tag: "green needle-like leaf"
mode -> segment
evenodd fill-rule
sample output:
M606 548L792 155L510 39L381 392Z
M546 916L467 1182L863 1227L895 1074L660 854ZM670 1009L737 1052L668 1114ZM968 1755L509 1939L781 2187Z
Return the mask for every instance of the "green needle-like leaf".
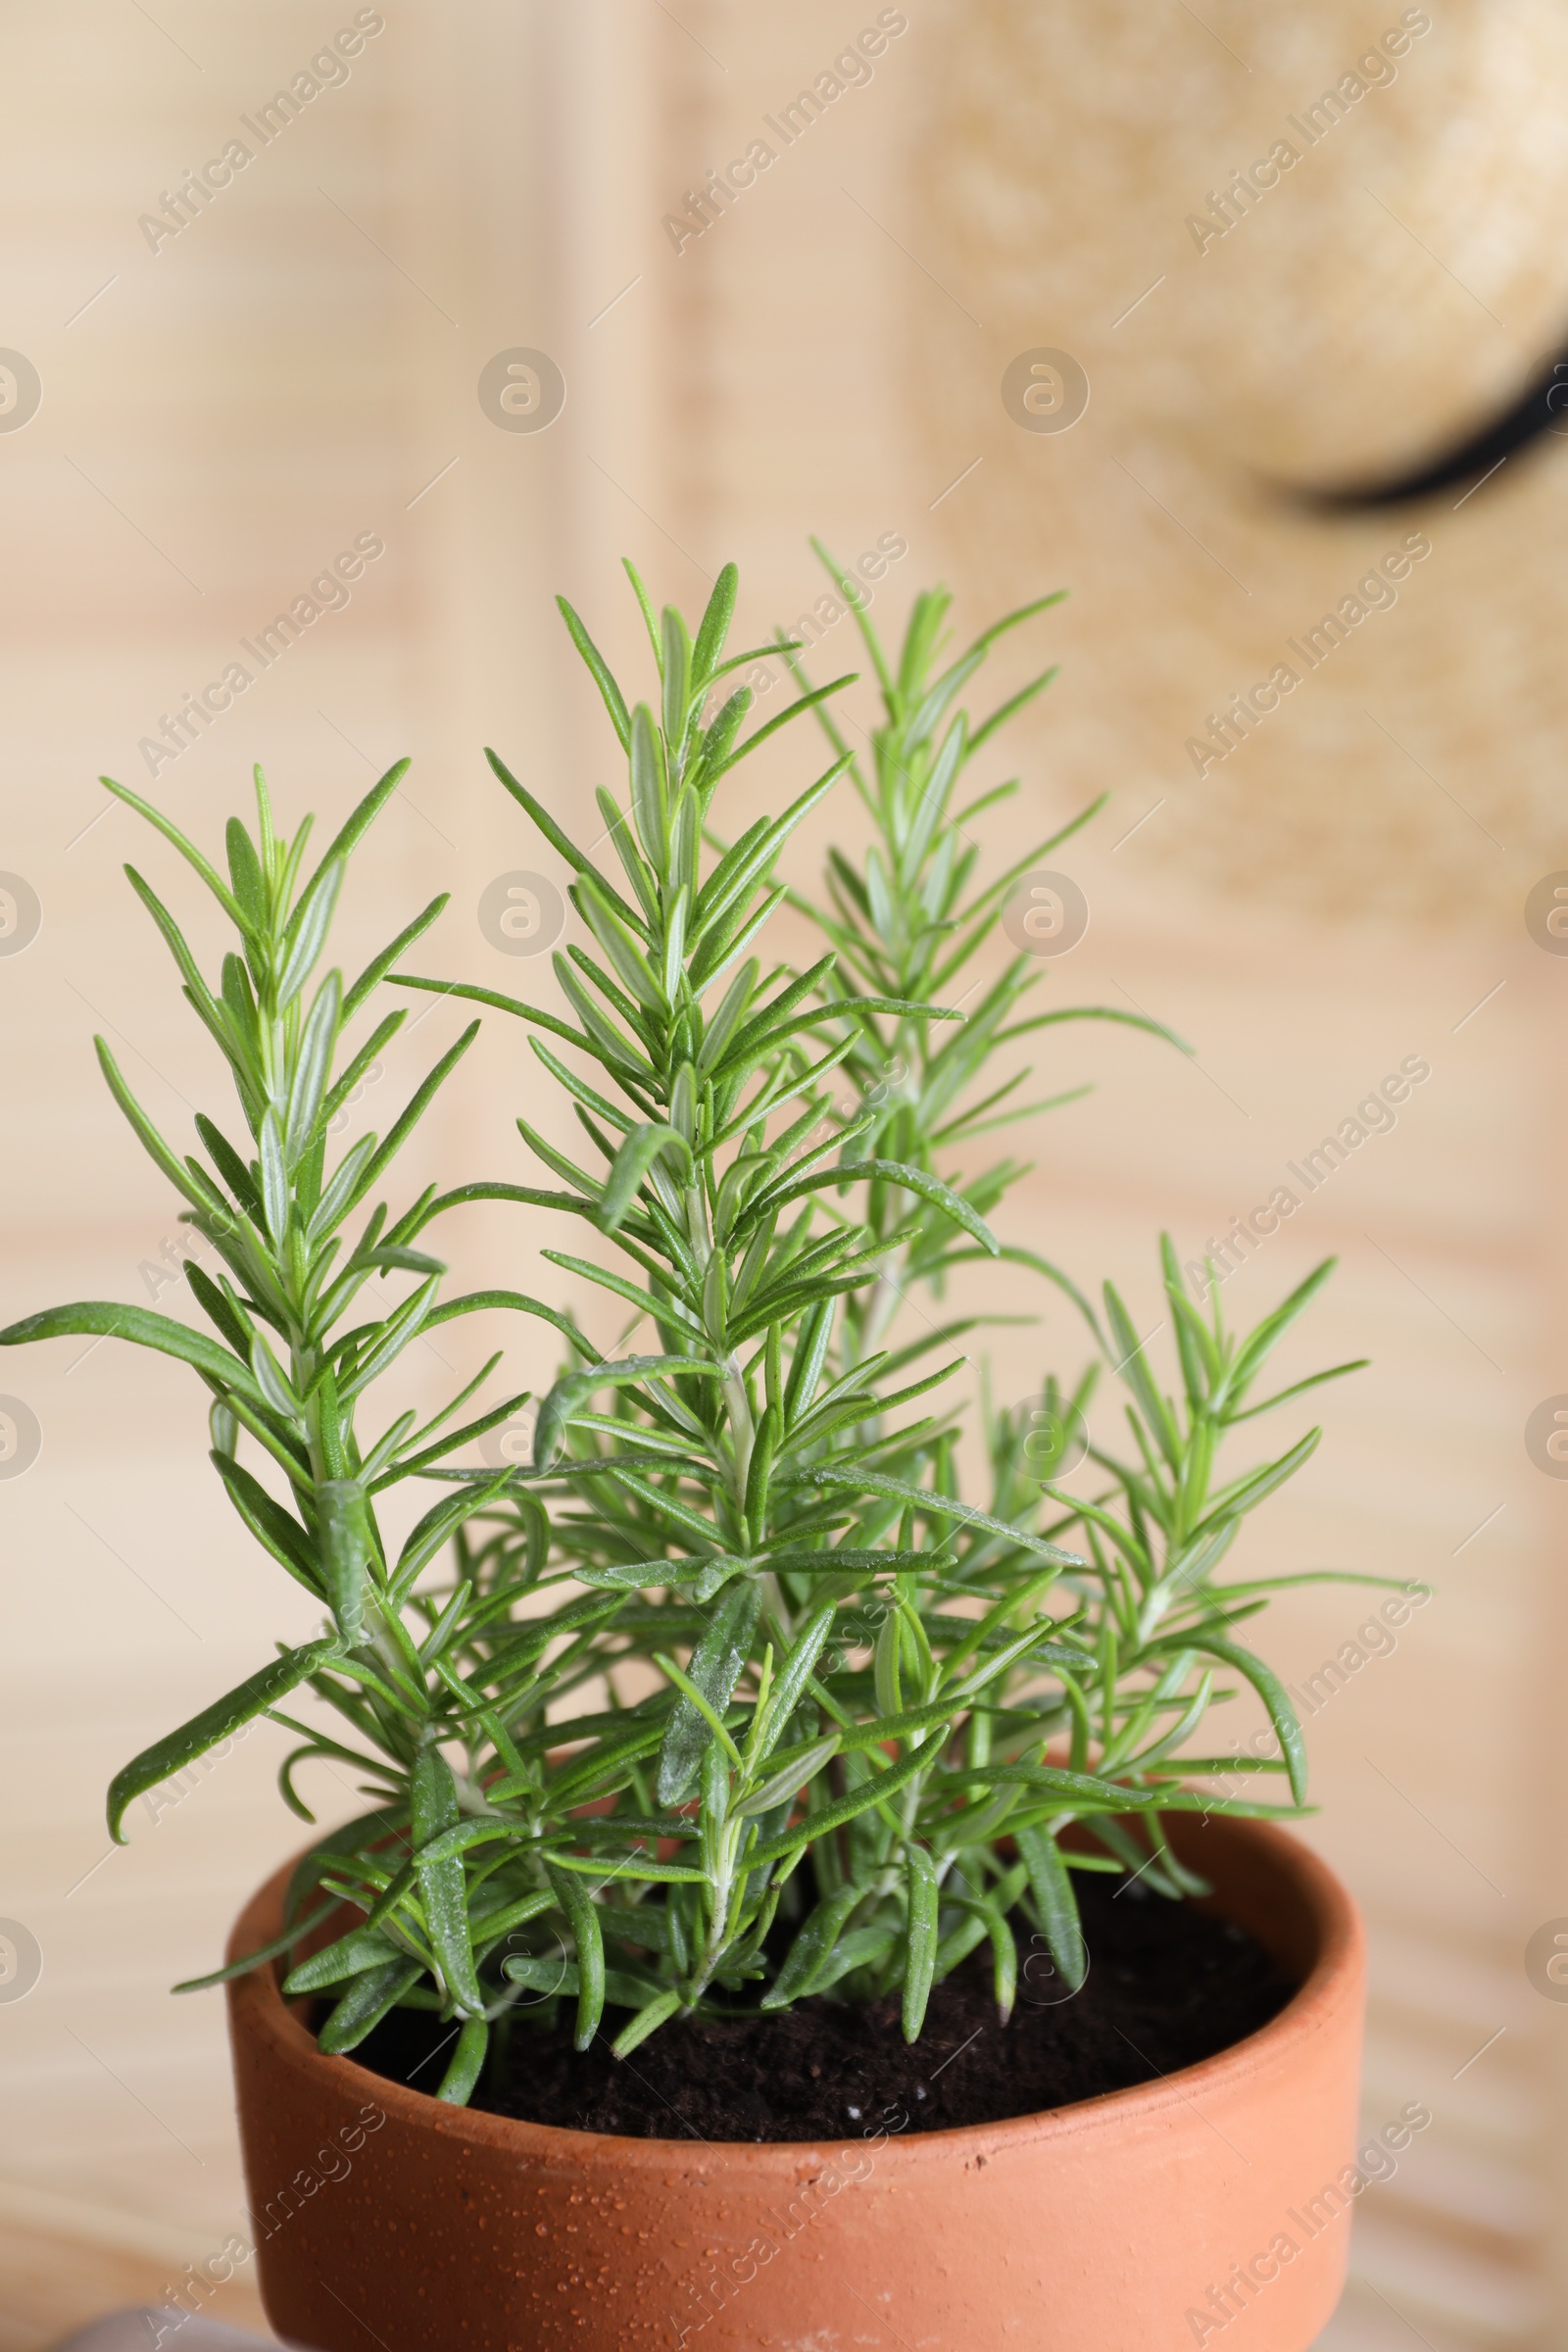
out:
M107 1817L110 1834L117 1843L126 1843L122 1825L127 1808L134 1798L177 1774L271 1706L335 1655L339 1644L330 1637L288 1650L181 1727L143 1751L116 1775L109 1788Z
M606 1967L599 1910L579 1876L551 1866L547 1875L570 1926L575 1948L578 1984L575 2047L584 2052L591 2044L600 2025L606 1996Z
M912 1842L906 1850L906 1925L903 1994L903 2027L906 2042L913 2042L919 2037L935 1974L937 1952L940 1883L933 1857L925 1846Z
M460 1853L425 1861L419 1852L459 1823L459 1798L450 1767L438 1748L428 1744L420 1748L411 1780L416 1871L429 1935L451 1996L468 2019L483 2013L484 1997L475 1975L467 1919L465 1865Z
M1051 1955L1069 1991L1079 1991L1088 1974L1089 1959L1070 1873L1054 1833L1043 1824L1015 1827L1013 1834L1017 1849L1028 1870L1029 1882Z
M0 1346L13 1346L64 1336L105 1336L122 1339L187 1362L217 1384L260 1403L263 1395L248 1367L216 1342L168 1317L146 1309L112 1302L92 1301L38 1312L0 1331Z
M729 1585L715 1608L707 1632L693 1652L687 1682L689 1690L699 1694L711 1714L721 1719L746 1664L760 1610L760 1593L756 1584L750 1581ZM659 1756L657 1789L661 1803L673 1807L683 1800L698 1773L699 1766L714 1736L709 1714L685 1690L668 1719Z

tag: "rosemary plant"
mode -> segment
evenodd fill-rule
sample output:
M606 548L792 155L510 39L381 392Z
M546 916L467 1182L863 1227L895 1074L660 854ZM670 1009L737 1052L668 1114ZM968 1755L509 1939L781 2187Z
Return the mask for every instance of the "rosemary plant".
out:
M1012 1162L966 1177L949 1162L988 1127L1024 1115L987 1067L1026 1028L1107 1013L1012 1014L1034 971L1016 957L964 1007L939 1001L986 942L1013 874L969 895L978 853L949 803L965 763L1045 682L1038 678L972 732L957 699L1013 613L935 676L946 597L921 598L895 668L865 631L885 704L866 770L826 710L848 679L810 690L748 736L749 690L726 685L757 654L725 655L737 587L726 567L694 635L631 575L647 624L659 693L632 709L575 612L562 608L626 760L627 796L598 795L606 858L584 851L492 753L498 778L572 873L581 939L554 958L566 1012L392 969L442 907L438 899L349 988L331 971L305 1003L351 849L404 771L382 778L302 887L304 837L278 839L259 777L257 836L229 824L227 883L163 816L116 785L194 866L240 935L215 995L162 903L132 874L235 1081L248 1142L197 1120L204 1160L159 1137L99 1045L115 1096L228 1271L186 1276L217 1337L134 1307L80 1304L15 1323L0 1342L111 1332L189 1361L212 1392L213 1461L246 1526L328 1612L320 1638L289 1649L116 1776L109 1816L259 1714L295 1734L280 1785L308 1820L293 1775L311 1757L360 1770L370 1810L318 1840L295 1871L284 1935L237 1967L289 1953L288 1990L330 1996L322 2048L351 2051L400 2003L451 2021L441 2098L469 2098L495 2036L551 2027L565 2002L579 2049L605 2028L620 2055L683 2012L897 1993L912 2040L937 1981L985 1944L1004 2015L1015 2000L1018 1926L1043 1936L1069 1984L1086 1970L1073 1873L1132 1870L1172 1898L1194 1886L1162 1833L1166 1813L1277 1810L1200 1786L1236 1758L1188 1755L1214 1703L1249 1682L1269 1708L1295 1803L1305 1794L1299 1735L1283 1689L1236 1634L1279 1580L1215 1581L1243 1519L1308 1457L1315 1431L1276 1460L1217 1484L1214 1453L1229 1429L1314 1385L1250 1403L1261 1365L1328 1272L1325 1267L1242 1343L1191 1302L1167 1244L1166 1290L1184 1395L1163 1397L1120 1299L1107 1287L1103 1324L1058 1269L992 1234ZM471 1182L347 1229L474 1033L458 1038L382 1142L366 1136L327 1167L331 1123L401 1013L349 1049L344 1032L383 981L479 1003L524 1021L541 1079L574 1106L588 1165L517 1121L553 1185ZM885 1346L899 1297L1004 1250L1066 1288L1128 1395L1136 1460L1095 1447L1092 1499L1043 1475L1028 1411L986 1413L989 1508L962 1499L953 1347L974 1316ZM421 1330L479 1308L544 1319L569 1353L537 1404L531 1465L475 1471L455 1457L530 1399L524 1393L459 1421L498 1357L422 1427L408 1410L362 1439L361 1405ZM481 1199L550 1205L609 1247L542 1253L590 1288L605 1316L598 1342L561 1307L508 1289L440 1301L443 1267L416 1245L436 1216ZM878 835L859 871L832 853L826 954L803 969L765 958L784 844L848 771ZM715 842L719 788L756 747L808 712L825 715L833 758L779 815ZM394 1554L377 1516L381 1494L414 1475L442 1489ZM303 1685L324 1705L308 1720L283 1704ZM348 1320L369 1287L379 1319ZM377 1278L410 1280L390 1306Z

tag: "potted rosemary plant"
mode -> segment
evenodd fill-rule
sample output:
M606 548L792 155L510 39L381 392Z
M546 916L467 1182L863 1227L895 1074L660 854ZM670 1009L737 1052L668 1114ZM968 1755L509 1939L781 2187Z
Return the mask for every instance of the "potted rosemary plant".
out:
M198 1117L196 1155L160 1137L100 1043L108 1083L223 1269L186 1275L210 1329L114 1302L31 1314L0 1342L109 1333L185 1359L209 1390L213 1463L245 1526L323 1610L319 1637L287 1648L116 1776L109 1818L257 1716L291 1733L282 1794L310 1820L296 1778L314 1758L359 1775L367 1807L261 1891L239 1925L225 1979L264 2291L281 2333L327 2350L635 2344L1018 2343L1087 2352L1200 2341L1256 2299L1255 2344L1300 2352L1333 2308L1345 2244L1285 2218L1351 2167L1361 1954L1353 1911L1322 1866L1261 1818L1304 1802L1302 1741L1285 1690L1240 1632L1279 1579L1228 1571L1245 1521L1317 1443L1221 1470L1233 1432L1315 1384L1259 1396L1266 1361L1328 1273L1325 1266L1242 1338L1162 1254L1171 1396L1113 1286L1098 1310L1055 1264L993 1230L1018 1164L969 1164L986 1131L1025 1116L1007 1048L1093 1008L1024 1006L1039 961L994 955L1008 893L1065 834L982 880L967 765L1051 672L971 726L963 696L1015 612L945 662L946 595L921 596L895 656L856 610L882 705L862 754L832 715L840 678L746 734L753 652L726 655L737 578L726 568L695 632L642 590L658 695L632 708L574 612L562 608L626 762L626 797L600 791L597 857L491 754L499 780L574 877L558 1009L402 969L438 898L351 983L322 965L352 851L404 771L382 778L310 871L257 778L257 829L229 822L226 878L158 811L113 783L192 866L238 935L215 989L148 882L130 873L236 1086L243 1132ZM526 1025L536 1099L568 1097L584 1137L575 1158L521 1116L522 1143L551 1181L470 1181L389 1207L393 1160L478 1027L446 1050L387 1133L334 1146L340 1111L406 1016L387 986L468 1000ZM1120 1444L1088 1377L963 1428L966 1266L989 1258L1065 1293L1126 1411ZM582 1319L529 1289L444 1296L430 1229L478 1200L547 1204L571 1222L546 1259L584 1287ZM433 1418L374 1409L416 1339L474 1311L503 1320L545 1375L486 1403L499 1354ZM835 787L859 795L869 846L830 852L821 903L794 894L822 953L771 960L784 845ZM828 760L787 808L723 843L726 780L756 747L814 712ZM1210 1711L1248 1686L1268 1711L1275 1754L1217 1747ZM473 1463L483 1439L533 1414L531 1460Z

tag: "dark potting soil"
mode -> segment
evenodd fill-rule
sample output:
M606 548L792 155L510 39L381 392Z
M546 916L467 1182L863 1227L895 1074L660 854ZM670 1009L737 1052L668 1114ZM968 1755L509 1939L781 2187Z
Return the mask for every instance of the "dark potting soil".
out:
M1136 1883L1081 1876L1078 1892L1092 1966L1082 1990L1065 1998L1042 1942L1021 1926L1018 2000L1005 2027L997 2008L986 1945L934 1989L919 2040L905 2044L898 1996L864 2006L818 1995L783 2013L679 2020L660 2030L625 2061L613 2059L606 2033L582 2055L571 2046L572 2001L560 2002L553 2030L541 2031L520 2011L504 2044L496 2042L472 2106L551 2126L625 2136L757 2142L852 2138L874 2132L961 2128L1048 2110L1174 2073L1246 2037L1277 2014L1296 1988L1253 1936L1236 1925L1152 1895ZM427 2012L396 2009L353 2056L375 2074L433 2092L449 2058L454 2030Z

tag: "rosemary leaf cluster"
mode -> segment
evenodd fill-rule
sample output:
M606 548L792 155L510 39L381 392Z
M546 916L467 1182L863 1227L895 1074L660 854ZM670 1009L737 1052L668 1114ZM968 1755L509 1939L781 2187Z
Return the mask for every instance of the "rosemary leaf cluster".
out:
M1127 1870L1172 1900L1198 1886L1163 1835L1168 1813L1280 1811L1202 1787L1237 1757L1197 1752L1211 1707L1250 1684L1270 1714L1293 1803L1305 1800L1300 1736L1284 1690L1239 1634L1281 1578L1219 1579L1242 1521L1308 1457L1318 1434L1229 1479L1216 1466L1226 1433L1315 1384L1252 1400L1265 1360L1327 1275L1324 1266L1243 1341L1192 1301L1168 1242L1163 1266L1180 1391L1165 1396L1114 1289L1099 1313L1054 1263L992 1231L1019 1163L964 1164L980 1136L1037 1112L998 1054L1065 1019L1132 1019L1099 1008L1021 1009L1039 964L979 962L1014 881L1075 825L983 882L971 821L1013 784L963 797L967 765L1053 672L971 725L962 697L997 640L1055 599L1011 613L945 662L946 594L922 595L893 656L856 610L883 707L862 753L834 714L840 677L747 734L751 691L731 682L763 649L725 653L738 583L726 567L697 627L652 606L635 572L658 694L631 707L575 612L561 608L624 757L624 796L600 791L598 861L492 753L498 780L571 872L577 941L554 958L564 1012L400 968L445 901L431 903L350 985L322 962L348 860L404 769L380 779L307 877L307 827L283 840L258 772L256 832L229 822L226 880L158 810L112 783L187 859L237 934L215 990L149 884L127 869L235 1083L241 1130L199 1116L189 1156L160 1136L99 1043L109 1086L224 1270L185 1269L212 1335L133 1306L80 1303L14 1323L0 1343L109 1333L186 1360L211 1392L212 1461L247 1529L322 1607L320 1638L289 1648L116 1776L109 1818L257 1716L294 1734L280 1787L308 1820L294 1775L314 1758L358 1772L368 1809L319 1840L295 1870L283 1936L238 1967L288 1954L287 1990L328 1998L322 2048L351 2051L400 2003L452 2021L442 2099L470 2097L497 2037L553 2028L564 2003L579 2049L604 2031L620 2056L682 2013L898 1994L913 2040L935 1983L984 1945L1004 2016L1015 1999L1018 1935L1043 1936L1068 1986L1086 1971L1074 1874ZM393 1160L478 1027L445 1053L389 1130L330 1154L339 1112L406 1016L374 1012L388 984L469 1000L526 1024L538 1084L516 1124L542 1182L471 1181L388 1207ZM953 1349L985 1316L934 1306L983 1258L1004 1258L1066 1291L1124 1397L1131 1454L1097 1445L1083 1494L1051 1476L1095 1375L962 1432L968 1359ZM545 1204L572 1221L545 1260L592 1291L598 1339L547 1298L502 1287L443 1299L444 1265L420 1245L436 1218L478 1200ZM546 1376L465 1419L498 1355L433 1418L373 1406L418 1334L474 1310L523 1318L521 1347ZM727 838L724 781L764 740L813 713L830 756L784 809ZM847 782L870 822L862 855L832 849L819 905L778 881L780 852L822 801ZM532 1464L473 1470L472 1442L534 1401ZM773 961L768 920L791 895L824 941L813 961ZM412 1476L436 1494L394 1552L378 1498ZM576 1158L546 1140L537 1099L568 1097L582 1132ZM980 1454L985 1505L961 1494L960 1457Z

